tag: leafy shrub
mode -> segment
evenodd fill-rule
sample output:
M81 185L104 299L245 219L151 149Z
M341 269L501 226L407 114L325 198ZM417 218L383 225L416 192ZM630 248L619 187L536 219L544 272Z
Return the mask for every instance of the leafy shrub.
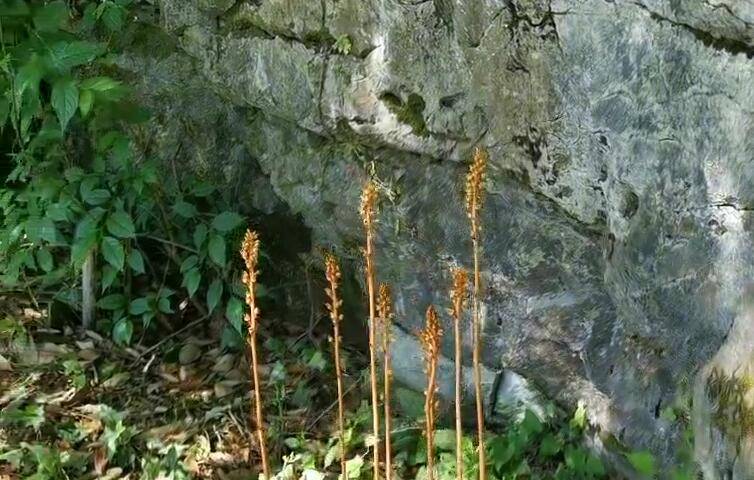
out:
M111 69L109 37L123 28L130 0L78 2L74 7L60 0L46 4L17 0L0 5L2 56L0 63L0 119L3 153L13 158L4 185L0 189L0 282L6 291L33 292L33 300L60 301L80 310L81 287L76 274L90 255L96 265L98 308L105 318L100 327L111 331L115 340L128 345L137 329L148 330L156 320L175 313L182 298L188 298L202 317L223 309L232 325L224 337L227 343L237 343L242 329L242 288L233 268L233 254L244 218L227 207L227 202L212 185L199 179L162 174L163 161L145 157L135 150L128 133L129 125L147 117L128 100L128 91L120 82L104 73Z

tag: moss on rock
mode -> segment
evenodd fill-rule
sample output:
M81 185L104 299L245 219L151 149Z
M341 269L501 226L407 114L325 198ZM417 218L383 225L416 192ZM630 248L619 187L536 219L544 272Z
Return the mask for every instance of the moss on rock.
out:
M424 99L420 95L413 93L409 95L405 103L397 96L391 93L384 93L379 97L393 114L395 114L400 122L410 126L416 135L424 137L430 135L423 115L426 105Z

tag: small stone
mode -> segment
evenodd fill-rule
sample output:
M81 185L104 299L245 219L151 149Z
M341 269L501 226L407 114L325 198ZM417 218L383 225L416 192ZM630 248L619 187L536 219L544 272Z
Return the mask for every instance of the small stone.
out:
M179 362L183 365L187 365L194 362L200 358L202 352L200 348L196 344L192 343L184 344L179 353Z

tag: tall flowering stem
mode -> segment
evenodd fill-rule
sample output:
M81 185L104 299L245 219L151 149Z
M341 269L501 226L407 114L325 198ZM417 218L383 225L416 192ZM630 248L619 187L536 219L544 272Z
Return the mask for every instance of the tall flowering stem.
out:
M369 339L370 361L370 376L373 422L373 480L379 480L379 439L380 435L379 400L376 355L376 294L375 289L376 277L374 261L374 245L376 206L378 194L375 184L369 180L362 190L360 212L365 231L366 241L365 253L366 276L369 304Z
M425 392L425 414L427 449L427 480L434 480L435 476L434 467L434 454L435 420L437 405L436 395L437 391L437 372L440 349L440 341L443 333L436 310L430 304L426 313L426 322L424 330L420 332L419 338L425 354L425 365L428 381L427 388Z
M258 272L257 268L258 262L260 241L257 233L247 229L240 252L246 267L242 280L246 288L246 301L249 311L245 316L248 332L248 340L252 357L251 370L254 392L254 410L251 415L256 417L256 431L262 462L263 474L266 480L271 480L265 438L261 394L261 386L259 378L257 348L256 344L259 316L259 310L256 305L255 289L257 281Z
M392 472L391 435L392 429L391 398L391 386L392 374L390 353L391 337L391 328L393 315L392 310L392 298L389 286L385 284L380 284L377 309L382 328L381 327L383 359L383 387L384 391L383 398L384 407L385 445L385 480L391 480Z
M484 197L483 185L488 161L488 155L486 151L480 148L475 148L473 160L466 178L466 208L468 217L470 221L474 268L472 329L473 337L473 368L475 388L478 440L479 472L479 480L486 480L486 458L484 440L484 412L481 379L481 335L480 302L481 281L480 268L480 253L481 215Z
M463 461L462 441L463 437L462 424L462 410L461 406L462 396L462 328L461 324L464 306L467 298L467 274L465 270L461 268L457 268L452 272L453 282L451 291L452 315L454 326L455 368L455 412L456 434L456 480L462 480L464 468Z
M338 292L341 276L341 272L337 260L333 254L326 254L325 259L325 272L328 285L326 292L328 299L327 307L333 324L333 343L337 388L338 410L338 421L341 461L341 476L345 479L347 475L346 460L345 429L345 412L341 361L340 356L340 324L343 318L341 311L342 303Z

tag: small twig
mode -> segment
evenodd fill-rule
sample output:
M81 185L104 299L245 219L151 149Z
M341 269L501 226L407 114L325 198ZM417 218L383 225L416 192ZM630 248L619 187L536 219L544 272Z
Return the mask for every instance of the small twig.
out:
M148 239L171 246L177 248L190 252L190 253L199 254L197 250L193 248L176 242L171 240L166 239L152 235L146 234L140 234L139 237Z

